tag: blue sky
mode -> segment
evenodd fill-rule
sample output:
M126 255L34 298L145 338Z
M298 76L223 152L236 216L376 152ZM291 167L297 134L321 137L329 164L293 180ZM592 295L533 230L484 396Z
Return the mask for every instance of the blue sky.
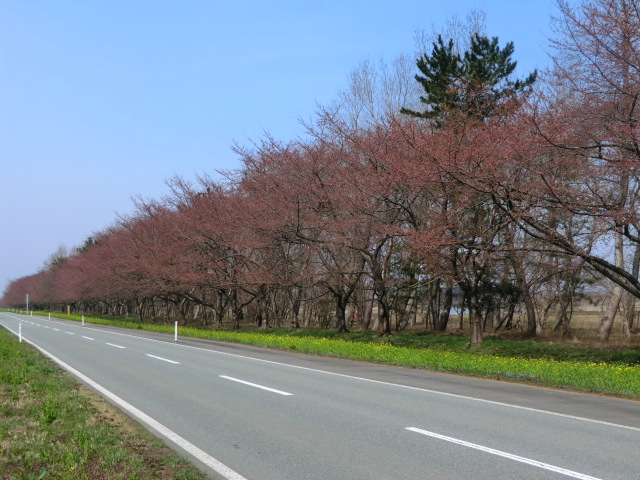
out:
M443 25L447 18L456 15L463 17L472 9L487 11L488 34L515 43L515 57L522 73L548 65L549 18L555 11L553 0L517 2L492 0L416 1L301 1L202 0L176 1L154 0L0 0L0 291L12 279L35 273L60 245L71 248L133 210L132 196L157 199L169 192L164 181L178 174L189 180L200 174L239 168L239 162L229 148L235 141L244 146L268 133L283 141L303 133L298 120L311 118L318 104L329 104L347 84L348 73L364 60L391 59L399 53L414 54L414 32Z

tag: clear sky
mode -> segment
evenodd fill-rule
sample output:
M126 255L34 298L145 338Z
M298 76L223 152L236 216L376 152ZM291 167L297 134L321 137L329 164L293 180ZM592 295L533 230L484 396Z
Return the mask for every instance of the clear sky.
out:
M556 11L553 0L520 1L490 0L397 0L393 1L325 0L320 2L239 0L0 0L0 294L10 280L37 272L61 244L69 248L81 245L88 236L113 224L119 215L133 212L133 196L157 199L169 192L164 181L178 174L189 180L200 174L239 168L239 161L230 149L232 143L247 144L269 132L277 139L288 140L302 133L298 120L311 118L318 104L329 104L346 85L349 72L365 59L390 61L399 53L414 54L414 32L440 26L452 15L463 17L473 9L487 11L488 34L515 43L515 57L522 73L548 65L549 18Z

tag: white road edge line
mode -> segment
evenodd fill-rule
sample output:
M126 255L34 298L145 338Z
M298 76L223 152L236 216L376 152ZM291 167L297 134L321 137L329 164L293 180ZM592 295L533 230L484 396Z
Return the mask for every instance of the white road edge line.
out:
M146 354L146 356L150 357L163 361L174 364L179 364L179 362L168 359L150 354Z
M605 421L547 410L541 409L481 398L418 387L383 381L334 372L313 368L279 362L264 359L199 347L177 344L180 347L206 351L216 354L240 358L249 359L254 361L324 374L334 376L353 379L378 384L385 385L423 392L455 398L500 406L526 411L596 424L640 432L640 428L628 425L619 424ZM168 343L163 341L126 333L116 332L108 330L111 334L141 339L142 338L155 343ZM6 315L15 320L21 319L13 315Z
M224 375L219 375L219 377L239 383L275 393L286 396L291 396L293 394L261 385L253 383L232 377Z
M535 460L476 444L457 439L414 427L407 427L404 429L411 431L435 438L478 450L495 455L530 465L581 480L601 480L601 479L584 474L559 467Z
M121 345L114 344L107 342L106 345L112 346L116 348L122 349L126 349L125 348L124 346L119 346Z
M82 338L84 338L88 340L94 341L96 339L86 336L82 336Z
M33 346L46 356L79 379L137 419L163 436L178 446L223 477L227 480L247 480L247 479L208 454L143 412L89 378L44 349L23 337L23 341L27 342ZM3 326L16 335L14 331L5 326Z

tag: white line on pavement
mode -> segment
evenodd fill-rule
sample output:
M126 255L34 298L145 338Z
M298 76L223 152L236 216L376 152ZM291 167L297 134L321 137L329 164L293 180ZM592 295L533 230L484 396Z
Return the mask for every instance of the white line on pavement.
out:
M248 480L222 463L151 417L124 400L50 353L27 339L23 340L32 345L63 368L110 400L119 407L133 416L185 451L210 468L227 480ZM5 326L9 330L15 334L17 333Z
M114 344L107 342L106 345L112 346L120 349L124 349L125 347L123 346L119 346L121 345Z
M94 341L95 339L90 337L84 336L81 337L84 338L88 340Z
M339 377L345 378L406 389L425 392L432 394L495 405L510 408L542 414L560 417L568 419L635 431L640 432L640 428L628 425L614 423L601 420L573 415L536 408L465 395L407 385L334 372L264 359L207 348L185 345L178 345L179 347L207 351L216 354L233 357L246 359L263 363L277 365ZM111 334L142 339L156 343L168 343L165 341L142 337L128 333L110 331ZM10 316L15 319L19 319L22 317Z
M146 354L147 356L170 363L175 364L179 364L179 362L171 360L161 357L150 354Z
M233 381L239 383L254 387L275 393L282 395L289 396L293 394L261 385L242 380L232 377L224 375L219 375L219 377Z
M218 350L192 346L182 345L183 348L190 348L208 351L217 354L256 361L268 364L278 365L300 370L314 372L344 378L382 385L417 391L454 398L506 407L526 411L565 418L580 421L640 432L640 428L632 426L562 413L503 402L465 395L436 390L379 380L363 377L296 365L227 352L223 352ZM148 339L160 343L166 343L158 340Z
M435 438L496 455L516 461L558 473L563 475L582 480L602 480L595 477L590 476L535 460L476 444L457 439L414 427L407 427L404 429L411 431Z

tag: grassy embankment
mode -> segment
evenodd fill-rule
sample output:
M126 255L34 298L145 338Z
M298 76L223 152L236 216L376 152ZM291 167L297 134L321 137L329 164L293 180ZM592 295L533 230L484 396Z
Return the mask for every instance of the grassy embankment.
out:
M251 328L238 330L180 327L179 335L256 345L313 354L333 356L373 362L512 381L518 381L560 388L636 398L640 398L640 345L614 347L595 344L589 345L566 342L545 342L488 336L482 344L470 346L465 336L449 334L435 334L424 331L411 331L399 333L387 338L379 338L372 332L338 334L330 330L304 329L274 329L262 330ZM89 322L172 333L174 326L99 318L85 318ZM56 314L57 317L79 320L81 316Z
M18 343L18 339L4 328L0 328L0 478L5 479L37 480L42 479L133 480L160 479L193 480L207 478L150 433L93 393L81 386L65 372L26 343Z

